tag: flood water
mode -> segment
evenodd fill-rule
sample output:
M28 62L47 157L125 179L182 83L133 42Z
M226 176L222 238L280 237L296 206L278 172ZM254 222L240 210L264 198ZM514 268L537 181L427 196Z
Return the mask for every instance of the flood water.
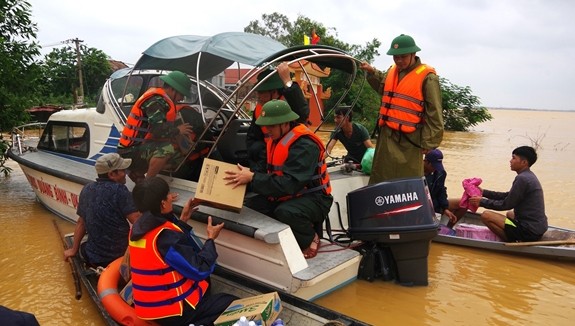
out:
M575 263L538 260L432 243L428 260L429 285L425 287L407 287L379 280L372 282L358 281L315 301L319 304L344 313L374 325L572 325L575 314ZM35 201L33 193L21 171L12 160L7 164L15 170L9 178L0 177L0 305L35 314L41 325L104 325L95 307L86 293L79 302L74 299L74 287L69 267L62 259L62 243L51 221L56 220L63 233L72 232L74 227L71 223L60 220ZM441 147L448 176L447 188L450 196L458 197L462 194L461 179L480 176L483 180L482 188L507 192L516 174L509 169L510 152L517 146L539 144L539 160L532 168L543 184L547 213L550 224L575 229L575 224L570 207L575 189L575 144L571 129L575 122L575 112L492 110L493 120L475 127L473 133L447 132Z

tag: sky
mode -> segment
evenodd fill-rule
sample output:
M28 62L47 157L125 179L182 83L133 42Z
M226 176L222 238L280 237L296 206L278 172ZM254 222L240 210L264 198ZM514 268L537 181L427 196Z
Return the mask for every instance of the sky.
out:
M401 34L411 35L422 50L418 54L423 62L434 67L440 76L461 87L469 87L474 95L479 97L482 105L487 107L553 110L575 110L575 101L568 98L574 92L575 66L571 61L575 56L575 1L566 0L316 0L264 1L260 0L234 1L222 0L200 1L166 0L156 2L137 0L83 0L28 0L32 7L32 20L38 27L37 40L44 48L43 54L50 52L55 44L78 37L86 46L102 50L113 59L134 64L145 49L157 41L167 37L186 34L208 36L223 32L242 31L251 21L260 20L263 14L282 13L293 22L301 15L324 25L330 34L349 44L363 45L376 38L382 43L373 65L380 70L386 70L392 63L392 58L386 54L393 38Z

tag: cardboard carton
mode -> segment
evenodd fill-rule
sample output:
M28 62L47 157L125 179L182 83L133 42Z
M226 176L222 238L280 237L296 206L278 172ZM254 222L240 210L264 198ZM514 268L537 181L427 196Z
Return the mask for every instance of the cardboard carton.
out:
M231 326L239 320L242 316L246 317L248 321L253 320L257 325L267 326L271 325L277 318L282 309L281 301L277 292L272 292L266 294L235 300L230 305L218 318L214 323L215 326Z
M199 200L207 205L236 212L240 212L243 204L246 189L246 185L242 185L232 189L232 185L226 185L227 180L224 180L226 170L238 170L236 165L211 159L206 158L203 163L195 195L195 199Z

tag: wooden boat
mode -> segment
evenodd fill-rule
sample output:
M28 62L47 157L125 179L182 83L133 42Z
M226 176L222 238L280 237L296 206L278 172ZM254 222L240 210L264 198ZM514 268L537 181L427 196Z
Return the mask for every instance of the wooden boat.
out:
M122 290L123 280L121 280L119 269L122 257L112 263L105 269L98 269L88 268L77 256L72 258L72 262L90 298L94 301L106 324L111 326L124 325L153 325L155 324L141 320L136 317L132 306L122 300L119 294ZM279 317L287 324L291 325L314 326L324 325L330 321L339 321L341 325L354 326L365 326L369 325L351 317L344 315L289 294L279 291L283 309ZM245 277L239 274L231 272L221 268L217 268L211 278L213 291L231 293L241 298L272 292L277 290L264 284ZM67 234L64 239L69 247L73 242L73 234ZM116 282L116 286L110 287L111 282ZM100 278L106 278L104 283ZM111 312L105 307L111 307Z
M458 227L461 228L467 225L484 227L484 225L480 220L480 214L468 212L454 227L455 232L446 235L447 231L444 226L432 241L448 244L476 248L510 254L530 256L539 258L563 260L575 261L575 230L550 226L540 241L535 242L515 243L506 243L501 241L485 240L485 238L489 238L493 239L494 235L480 239L468 237L463 237L463 232L457 232ZM443 226L447 224L448 220L444 215L440 222ZM486 230L479 230L478 232L485 234Z
M250 118L242 108L257 86L250 82L262 71L280 62L302 65L309 62L339 71L351 81L357 77L357 60L340 50L321 45L286 48L274 40L258 35L236 32L219 34L209 37L187 35L167 38L150 46L133 68L117 71L104 84L97 107L91 108L60 111L51 115L36 148L24 147L17 140L19 133L14 134L13 146L7 155L19 164L40 202L48 209L64 219L75 222L79 194L83 186L97 178L94 168L95 160L103 154L115 152L121 131L132 106L138 97L151 86L157 86L159 77L173 70L179 70L188 74L192 83L192 96L179 104L182 121L195 125L200 121L200 130L187 155L208 147L210 157L217 151L224 162L245 164L247 153L245 141ZM215 222L225 222L225 228L218 239L219 266L268 285L280 291L311 301L356 280L361 257L357 251L343 246L335 250L322 251L314 258L306 261L298 247L289 226L244 206L239 213L202 205L189 221L201 239L206 240L205 229L208 215L213 216ZM337 166L329 169L334 201L329 217L330 221L346 220L346 193L367 184L368 177L356 171L345 173ZM179 164L163 171L161 175L180 196L174 207L176 214L197 189L197 180L192 177L194 165L184 158ZM253 66L241 79L232 93L213 84L212 79L234 63ZM128 181L127 185L130 190L134 183Z

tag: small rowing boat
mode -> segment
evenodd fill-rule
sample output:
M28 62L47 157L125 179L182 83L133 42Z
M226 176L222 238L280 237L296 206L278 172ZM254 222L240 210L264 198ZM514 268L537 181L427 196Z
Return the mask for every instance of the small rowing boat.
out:
M325 325L331 322L338 322L342 325L353 326L367 326L367 324L350 317L323 307L290 294L280 291L265 284L242 276L234 272L218 266L211 278L213 291L231 293L239 297L247 297L277 291L282 301L282 311L279 317L288 325L303 325L316 326ZM100 268L96 269L87 267L78 256L71 258L73 263L84 286L100 312L106 324L111 326L124 325L155 325L151 323L136 318L132 307L123 300L121 295L123 279L120 275L121 257L104 269ZM69 247L73 244L73 234L67 234L64 239ZM112 287L112 283L119 283L118 287Z
M480 215L476 213L467 212L451 231L445 226L449 220L443 215L440 222L440 229L437 236L432 240L436 242L495 251L504 253L529 256L548 259L567 260L575 261L575 230L552 226L549 226L547 231L540 241L508 243L500 241L495 235L484 226L480 219Z

